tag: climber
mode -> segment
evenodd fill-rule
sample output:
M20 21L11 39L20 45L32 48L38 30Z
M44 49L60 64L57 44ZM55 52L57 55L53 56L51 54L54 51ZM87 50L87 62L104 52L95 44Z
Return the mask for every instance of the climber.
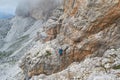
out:
M69 47L68 46L64 49L60 48L58 51L59 55L61 56L66 54L66 51Z
M63 54L63 49L61 47L58 51L59 55L62 56Z

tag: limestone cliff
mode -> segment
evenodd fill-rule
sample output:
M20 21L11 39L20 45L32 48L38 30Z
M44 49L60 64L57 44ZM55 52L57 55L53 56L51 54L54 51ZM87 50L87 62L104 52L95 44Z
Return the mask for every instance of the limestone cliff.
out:
M120 40L120 0L62 0L56 1L54 2L58 4L49 5L47 7L48 1L55 1L53 0L45 0L42 2L46 5L41 4L41 3L37 6L30 6L32 10L29 10L24 14L24 10L20 7L20 12L23 12L23 13L18 14L15 18L12 19L13 24L11 29L8 33L5 39L6 43L1 50L11 50L16 51L6 60L10 62L15 60L15 67L19 59L19 66L22 70L21 72L18 68L13 69L14 67L9 71L18 70L16 74L15 72L14 78L8 79L11 75L6 78L4 79L15 80L19 80L23 79L27 80L31 79L36 80L42 79L43 80L69 80L75 78L82 80L120 80L120 75L119 71L120 67ZM61 56L57 53L61 47L64 54ZM45 8L45 12L42 12L43 9ZM26 16L21 17L21 14ZM5 75L2 72L1 75ZM42 1L40 0L34 0L37 1ZM55 7L48 8L52 6ZM2 65L2 70L4 67ZM8 74L6 70L6 75ZM37 3L32 3L35 4ZM63 5L62 2L63 1Z
M39 39L44 42L44 44L38 41L36 45L31 50L26 53L26 56L24 56L20 63L20 66L26 74L30 77L45 73L43 74L49 75L63 70L68 67L71 63L75 62L79 62L83 60L89 55L92 57L101 57L103 56L105 51L112 48L119 48L120 46L120 23L119 25L120 19L119 21L120 15L120 1L118 0L64 0L64 7L63 5L64 10L62 15L61 16L60 15L58 20L49 19L46 23L48 25L44 25L44 31L47 35L48 36L44 39ZM63 48L64 52L64 54L59 60L59 55L57 55L57 52L59 48ZM47 55L48 51L52 54L51 55ZM48 48L45 46L49 45Z

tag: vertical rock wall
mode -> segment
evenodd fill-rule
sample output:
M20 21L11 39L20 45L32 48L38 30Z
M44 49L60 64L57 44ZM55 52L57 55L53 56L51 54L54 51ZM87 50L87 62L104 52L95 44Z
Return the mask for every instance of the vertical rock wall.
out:
M25 67L27 62L23 61L28 58L25 57L29 57L29 61L34 62L27 65L28 66L32 67L32 69L28 70L28 73L30 77L36 75L44 73L48 74L49 73L50 74L58 72L64 69L73 62L81 61L82 60L89 55L98 56L102 56L107 49L114 48L119 48L120 46L120 21L120 0L64 0L64 12L59 18L59 20L52 20L52 22L47 25L50 29L46 29L46 31L45 31L47 35L50 39L47 39L43 46L42 44L41 47L43 48L39 48L36 50L39 50L40 52L36 53L38 52L34 53L38 55L40 54L44 54L41 57L46 55L42 52L41 51L43 50L47 50L45 47L45 45L53 45L49 47L51 47L53 51L53 54L47 58L43 59L42 61L47 61L51 60L49 58L55 59L54 58L54 57L60 47L65 48L64 51L65 54L60 58L62 59L58 59L58 63L60 60L60 64L55 64L55 62L53 59L53 63L49 63L49 67L52 67L52 69L48 70L47 71L43 69L43 64L41 64L41 60L38 56L31 56L34 54L28 51L29 55L26 55L21 63L21 68L26 68ZM37 68L33 67L32 65L36 65L39 67ZM32 48L31 51L35 51L36 49ZM51 26L56 26L51 28L50 28ZM60 31L58 32L56 34L56 31ZM54 42L57 41L57 43ZM47 63L44 64L47 65ZM22 70L24 71L26 69ZM67 49L66 47L67 44ZM52 33L52 37L51 35ZM54 63L54 67L53 65Z

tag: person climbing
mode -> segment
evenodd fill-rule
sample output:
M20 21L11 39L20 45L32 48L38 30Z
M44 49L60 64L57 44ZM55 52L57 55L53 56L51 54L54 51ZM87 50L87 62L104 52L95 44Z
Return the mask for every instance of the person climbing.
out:
M63 49L61 47L58 51L59 55L62 56L63 54Z
M66 54L66 51L69 47L68 46L64 49L60 48L58 51L59 55L61 56Z

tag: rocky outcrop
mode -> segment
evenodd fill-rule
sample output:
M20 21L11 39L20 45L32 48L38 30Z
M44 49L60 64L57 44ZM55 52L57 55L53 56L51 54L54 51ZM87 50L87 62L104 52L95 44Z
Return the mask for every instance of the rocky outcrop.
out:
M46 33L47 37L44 39L40 38L44 43L44 44L38 41L37 41L35 46L30 50L25 55L20 62L20 66L23 70L25 74L27 77L31 77L36 75L43 74L49 75L63 70L68 67L71 63L75 62L79 62L83 60L89 55L91 55L91 57L99 57L103 56L105 51L112 48L119 48L120 43L119 38L120 40L120 31L119 33L120 27L120 23L119 25L120 19L119 11L120 7L119 5L120 1L118 0L98 0L94 1L88 0L64 0L64 12L60 17L59 15L59 19L53 20L55 19L49 19L44 26L44 31L42 32ZM58 49L62 47L64 51L64 55L60 57L58 54ZM46 46L49 46L49 49L46 49ZM88 79L84 79L82 80L86 80Z
M119 64L120 56L119 58L120 54L119 56L120 49L110 49L112 50L107 50L102 57L91 57L93 58L87 57L83 62L82 60L79 64L79 62L75 62L73 63L69 66L68 67L68 68L62 71L55 74L49 75L49 76L41 74L42 75L32 77L32 79L31 80L33 79L38 80L40 79L45 80L67 80L74 79L78 80L76 79L83 80L118 80L120 79L119 68L120 70Z

